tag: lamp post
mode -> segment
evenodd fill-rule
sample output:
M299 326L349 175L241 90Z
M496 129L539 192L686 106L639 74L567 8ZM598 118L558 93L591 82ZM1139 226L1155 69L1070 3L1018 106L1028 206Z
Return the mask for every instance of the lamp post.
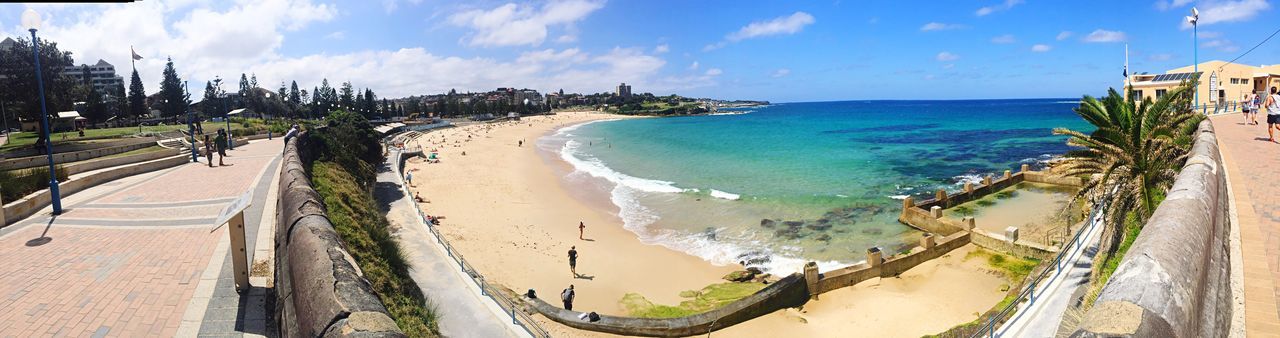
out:
M1187 16L1186 19L1189 23L1193 25L1193 73L1198 74L1198 11L1194 6L1191 10L1191 16ZM1199 104L1198 96L1200 81L1197 75L1195 87L1193 91L1194 95L1195 104L1198 108Z
M40 102L41 114L43 124L42 133L45 140L46 153L49 166L49 173L50 177L49 186L53 211L53 215L60 215L62 211L59 188L57 178L55 163L53 157L50 133L50 128L46 106L39 54L38 49L39 41L36 33L41 25L41 17L32 9L28 8L23 14L21 19L24 26L28 28L32 36L32 43L36 77L38 88L38 94Z
M189 107L191 106L184 101L184 108L187 112L188 117L188 121L191 149L192 159L193 163L198 163L198 152L196 148L196 144L197 140L195 134L195 130L194 111ZM185 80L183 83L183 89L185 93L187 90L187 83Z

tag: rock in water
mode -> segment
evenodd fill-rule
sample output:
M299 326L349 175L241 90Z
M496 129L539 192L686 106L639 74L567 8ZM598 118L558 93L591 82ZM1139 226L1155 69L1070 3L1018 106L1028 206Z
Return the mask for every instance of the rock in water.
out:
M761 274L763 273L761 269L757 267L748 267L747 266L746 271L751 273L752 274Z
M770 219L762 219L760 223L760 226L767 228L772 228L776 225L777 221Z
M754 278L755 274L748 271L742 270L744 271L735 271L728 274L723 277L723 279L734 282L745 282L750 281Z
M828 223L819 222L817 223L807 224L807 228L808 228L815 231L824 231L829 229L833 226L832 225Z

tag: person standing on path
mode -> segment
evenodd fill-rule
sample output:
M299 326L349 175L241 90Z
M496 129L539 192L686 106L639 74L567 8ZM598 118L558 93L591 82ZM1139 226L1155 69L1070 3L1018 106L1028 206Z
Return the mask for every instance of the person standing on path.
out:
M580 221L579 227L580 233L580 240L584 240L584 236L585 226L584 222Z
M205 156L209 167L213 167L213 161L212 163L214 149L214 145L210 141L210 135L204 135L204 140Z
M563 290L561 296L564 307L567 310L572 310L572 304L574 299L576 295L574 290L574 286L570 284L569 288Z
M1267 120L1268 125L1267 129L1270 142L1276 142L1274 135L1273 136L1274 131L1280 129L1280 95L1277 95L1277 87L1271 87L1270 92L1264 104L1267 108L1268 113Z
M1252 125L1258 125L1259 123L1257 119L1259 111L1262 107L1261 102L1262 101L1261 97L1255 93L1251 93L1250 98L1249 105L1251 109L1250 114L1250 121Z
M225 131L222 129L218 129L217 134L214 141L215 142L215 146L219 155L219 166L225 166L223 160L226 156L226 147L228 140Z
M575 278L579 276L576 273L576 261L578 257L578 254L576 250L576 246L571 246L571 249L568 251L569 265L571 269L571 272Z
M1243 99L1242 110L1243 116L1246 124L1250 124L1249 120L1252 107L1252 98L1253 94L1245 94Z

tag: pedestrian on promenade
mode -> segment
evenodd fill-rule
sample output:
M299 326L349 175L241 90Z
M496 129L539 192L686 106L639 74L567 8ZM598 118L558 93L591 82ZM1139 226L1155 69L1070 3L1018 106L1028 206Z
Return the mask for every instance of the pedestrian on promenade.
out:
M299 132L299 127L297 124L293 124L291 128L287 131L284 137L284 143L286 149L290 139L296 136Z
M578 253L576 250L576 246L571 246L571 249L568 251L569 265L571 269L571 272L575 278L579 276L576 272L576 261L578 257Z
M214 147L210 140L210 135L203 135L204 139L204 146L206 161L209 167L213 167L213 163L212 161L213 157Z
M585 226L584 222L580 221L579 227L580 233L580 240L584 240L584 236Z
M569 288L563 290L561 296L565 310L572 310L572 304L575 297L576 296L573 285L570 285Z
M1250 115L1252 108L1252 99L1253 93L1246 93L1243 100L1242 109L1243 116L1245 120L1245 124L1250 124Z
M1252 125L1258 125L1259 123L1257 119L1259 111L1262 109L1261 103L1262 99L1261 96L1251 92L1250 97L1251 97L1250 102L1251 111L1250 114L1250 121Z
M217 135L214 140L215 146L219 155L219 166L225 166L223 160L226 156L226 150L228 139L226 133L223 129L217 129Z
M1277 87L1271 87L1270 92L1264 104L1267 107L1268 113L1267 117L1269 141L1276 142L1273 132L1276 130L1280 130L1280 95L1277 95Z

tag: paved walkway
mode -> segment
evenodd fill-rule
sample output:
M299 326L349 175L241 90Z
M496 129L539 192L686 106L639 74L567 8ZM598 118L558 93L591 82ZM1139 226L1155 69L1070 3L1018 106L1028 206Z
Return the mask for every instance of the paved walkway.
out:
M210 168L202 164L190 164L120 179L63 198L64 215L50 217L48 208L27 219L0 229L0 288L0 337L63 336L87 337L120 336L193 336L204 331L206 315L231 313L215 304L220 277L230 276L225 269L228 237L226 227L212 224L222 207L245 192L255 189L255 206L263 206L267 196L260 188L278 163L279 143L259 142L233 150L225 162L234 166ZM249 310L254 304L237 303L233 330L253 320L244 314L266 314L261 309ZM251 233L256 230L259 218L248 212L245 223ZM212 334L234 333L208 330Z
M1276 292L1280 287L1280 145L1267 141L1266 125L1244 125L1239 115L1232 114L1212 117L1213 122L1229 178L1239 229L1244 278L1245 332L1248 337L1280 337L1280 310L1277 306L1280 295Z
M401 181L390 165L398 155L393 152L378 170L375 195L392 225L401 227L397 233L402 247L412 268L411 275L428 299L439 311L439 328L444 337L528 337L527 332L513 325L510 317L490 300L480 295L477 285L460 271L461 270L437 243L437 239L424 228L425 224L419 220L410 198L401 187Z
M1081 239L1067 248L1068 253L1059 264L1059 270L1050 275L1034 292L1034 301L1020 304L1013 318L1001 326L995 333L1000 337L1056 337L1066 312L1080 296L1081 288L1088 284L1094 259L1097 253L1103 228L1101 215L1094 215Z

